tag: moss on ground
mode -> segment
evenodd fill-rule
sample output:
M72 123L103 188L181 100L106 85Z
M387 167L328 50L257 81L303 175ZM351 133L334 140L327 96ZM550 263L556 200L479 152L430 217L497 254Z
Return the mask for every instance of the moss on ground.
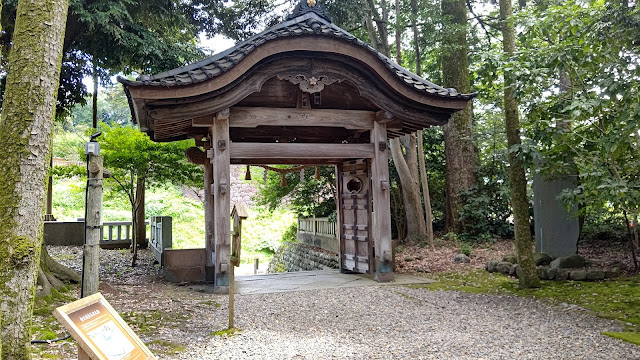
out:
M67 333L53 315L53 311L58 307L66 303L77 300L70 294L71 287L65 287L60 290L52 289L50 294L44 297L36 297L35 300L33 314L33 321L30 330L33 339L42 340L52 340L66 336ZM31 352L35 357L43 359L63 359L61 355L49 352L56 350L47 344L35 344L31 346ZM67 340L63 342L73 342L73 340Z
M619 333L603 333L609 336L640 345L640 276L624 277L609 280L594 282L566 281L542 281L541 287L537 289L519 289L517 280L501 274L482 271L474 271L466 273L455 273L431 274L437 282L431 284L411 285L412 288L423 288L433 290L455 290L478 294L510 294L533 297L555 303L564 303L575 304L591 311L596 315L600 317L619 321L626 326L626 331Z
M158 310L143 310L141 311L132 311L120 314L121 316L132 328L137 333L146 335L155 333L158 328L185 328L184 323L191 318L191 315L183 314L177 311L175 312L170 312Z
M215 332L210 334L210 336L225 336L227 337L240 334L242 330L240 329L234 328L230 328L232 329L226 329L218 331Z
M187 349L184 345L172 342L167 340L158 339L156 340L150 341L147 345L154 350L155 355L161 354L164 355L175 355L183 352Z

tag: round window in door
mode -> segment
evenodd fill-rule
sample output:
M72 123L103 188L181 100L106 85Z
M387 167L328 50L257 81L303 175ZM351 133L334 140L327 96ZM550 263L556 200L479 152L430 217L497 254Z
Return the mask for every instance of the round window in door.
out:
M358 193L362 190L363 186L362 182L359 178L355 177L351 179L350 179L347 184L347 190L349 193L354 194Z

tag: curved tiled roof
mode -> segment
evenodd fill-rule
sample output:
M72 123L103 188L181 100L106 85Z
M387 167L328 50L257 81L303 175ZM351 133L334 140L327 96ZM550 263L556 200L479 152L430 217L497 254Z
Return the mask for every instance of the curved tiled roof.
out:
M306 35L327 36L349 42L364 48L376 55L392 73L406 84L419 92L427 93L439 97L454 99L472 99L476 94L462 94L453 89L447 89L432 83L409 71L353 35L338 27L322 16L314 9L297 9L302 5L298 5L289 19L250 38L225 51L192 64L154 75L141 75L134 81L123 78L117 80L127 86L156 86L169 87L196 84L217 77L232 68L262 44L276 39ZM296 16L296 10L300 15Z

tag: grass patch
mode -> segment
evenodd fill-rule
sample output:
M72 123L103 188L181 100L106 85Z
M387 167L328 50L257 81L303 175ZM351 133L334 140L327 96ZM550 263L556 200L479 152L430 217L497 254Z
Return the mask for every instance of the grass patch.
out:
M231 336L240 334L242 330L240 329L234 328L230 328L232 329L227 329L214 332L209 335L213 337L218 336L222 336L229 337Z
M616 279L594 282L566 281L542 281L542 286L538 289L519 289L517 280L498 273L489 273L485 271L473 271L466 273L455 273L433 274L432 277L439 282L429 284L411 285L412 288L423 288L433 290L455 290L478 294L510 294L533 297L555 303L565 303L574 304L592 311L596 315L600 317L619 321L625 325L627 332L617 333L607 333L606 335L614 337L640 345L640 276L624 277Z
M636 345L640 345L640 333L630 332L603 332L603 334L608 336L628 342Z
M511 278L498 273L489 273L485 271L474 271L465 273L452 273L430 274L430 277L438 282L427 284L422 284L408 285L412 288L423 288L431 290L437 290L450 291L454 290L477 294L498 294L505 293L517 283L517 280Z

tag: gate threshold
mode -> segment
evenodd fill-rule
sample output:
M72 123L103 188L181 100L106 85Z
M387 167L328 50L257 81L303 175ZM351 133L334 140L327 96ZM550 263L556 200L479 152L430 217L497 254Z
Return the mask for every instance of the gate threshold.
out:
M260 275L239 276L235 278L235 293L241 295L275 293L299 291L325 289L358 287L367 286L403 285L416 284L424 284L436 282L430 279L406 274L395 274L395 281L386 283L374 282L373 275L365 274L342 274L338 270L328 269L330 270L307 271L279 273Z

